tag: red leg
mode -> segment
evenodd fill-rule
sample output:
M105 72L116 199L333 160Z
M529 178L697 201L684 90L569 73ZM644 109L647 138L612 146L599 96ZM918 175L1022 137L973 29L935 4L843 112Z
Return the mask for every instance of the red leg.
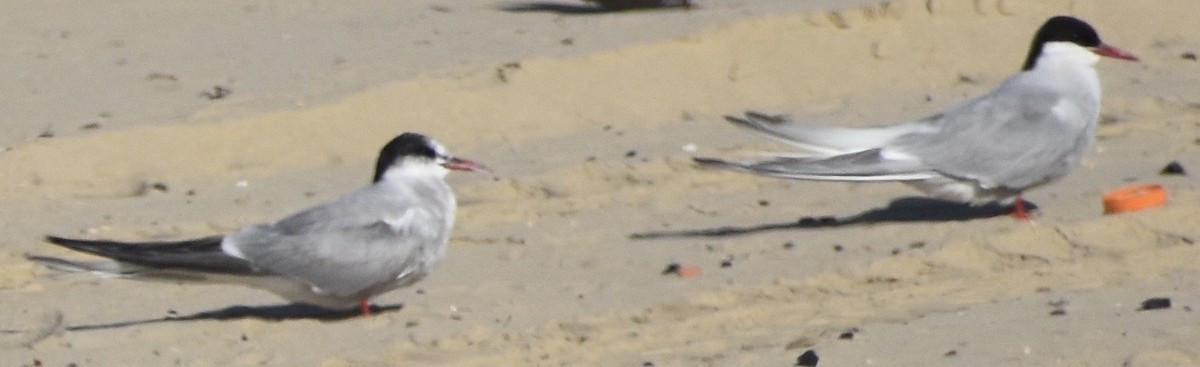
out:
M371 307L368 298L364 297L359 299L359 305L363 316L368 316L366 317L372 316Z
M1012 216L1019 220L1030 220L1033 218L1030 214L1026 209L1024 200L1018 195L1015 200L1013 205Z

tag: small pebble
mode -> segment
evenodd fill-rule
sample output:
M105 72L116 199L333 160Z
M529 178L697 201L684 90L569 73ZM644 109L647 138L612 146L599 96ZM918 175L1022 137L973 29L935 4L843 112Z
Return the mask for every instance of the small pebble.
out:
M720 267L723 268L729 268L733 266L733 264L734 260L732 256L728 257L727 257L720 262Z
M1183 59L1193 61L1197 61L1197 57L1196 53L1192 52L1184 52L1179 56Z
M834 246L833 244L833 250L836 252L841 252L845 249L844 248L843 246L839 244L835 244Z
M950 350L944 354L944 357L950 357L957 356L958 352L955 350Z
M854 339L855 334L855 330L849 330L839 334L838 339L843 340L850 340Z
M763 199L758 201L758 205L764 207L766 207L770 205L770 202L767 200Z
M782 247L789 250L794 248L795 247L795 243L791 241L790 241L783 243Z
M1148 310L1167 309L1171 307L1171 299L1164 297L1157 297L1144 300L1141 305L1140 311Z
M1171 161L1158 173L1161 175L1186 175L1186 172L1183 166L1177 161Z
M636 150L630 150L625 153L625 157L628 158L636 157L638 153L637 152Z
M673 262L669 264L668 264L665 269L660 273L663 275L667 275L676 274L678 273L680 268L680 264Z
M819 359L818 355L812 349L807 350L797 358L795 366L800 367L813 367L817 366Z
M1066 310L1061 308L1051 310L1050 315L1053 316L1062 316L1066 314Z
M203 91L200 95L205 98L211 100L215 100L222 99L226 97L233 92L229 89L218 85L213 87L211 91Z

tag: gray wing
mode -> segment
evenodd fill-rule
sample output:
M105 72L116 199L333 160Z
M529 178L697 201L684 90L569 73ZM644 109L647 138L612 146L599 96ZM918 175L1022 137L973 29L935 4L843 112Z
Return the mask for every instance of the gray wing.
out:
M1018 190L1044 183L1061 176L1073 168L1082 152L1090 142L1086 121L1066 121L1055 112L1056 106L1068 102L1051 91L1030 86L1002 87L989 94L918 122L930 126L920 132L898 137L885 148L898 153L916 156L928 167L947 176L978 181L983 188L1006 188Z
M901 135L909 133L920 125L904 124L880 127L854 128L808 124L791 121L783 116L774 116L748 110L743 117L725 116L726 120L740 127L746 128L789 144L827 155L842 154L861 151L882 147L885 143Z
M225 245L254 265L305 282L317 293L339 296L352 296L416 270L431 256L441 252L435 247L444 246L448 238L448 210L445 203L427 202L415 196L381 195L370 187L335 201L290 216L273 224L246 227L228 237Z
M841 181L897 181L929 179L935 175L918 161L905 159L887 159L879 148L864 151L828 157L800 157L782 156L751 162L740 163L708 158L693 158L697 163L702 165L775 177L795 179Z

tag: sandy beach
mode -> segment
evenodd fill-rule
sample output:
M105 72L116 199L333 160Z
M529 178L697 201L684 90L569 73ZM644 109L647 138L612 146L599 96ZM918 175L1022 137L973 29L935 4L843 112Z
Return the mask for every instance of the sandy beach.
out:
M520 1L446 0L390 2L129 2L97 4L70 1L1 5L8 78L0 82L0 173L0 364L14 366L398 366L791 366L810 349L828 366L1200 366L1200 201L1200 65L1195 0L1142 3L1113 0L862 1L697 0L695 9L601 13L572 0ZM1040 211L1033 221L1019 221L995 211L927 200L905 185L801 182L698 169L690 156L735 156L791 148L734 127L721 117L752 109L828 124L863 126L921 118L989 90L1019 68L1037 26L1058 13L1081 17L1096 27L1104 41L1138 55L1140 63L1104 59L1096 66L1105 89L1097 141L1081 167L1057 183L1025 193ZM44 235L134 240L196 238L268 221L368 184L379 147L402 131L426 132L457 155L484 162L499 175L450 175L461 205L447 259L425 281L374 300L388 310L371 317L323 318L264 291L234 286L141 282L56 272L24 259L27 253L86 259L41 241ZM1107 216L1100 207L1103 192L1134 183L1161 183L1171 194L1166 206ZM698 277L663 274L669 264L698 265ZM686 230L734 231L720 236L672 236ZM833 225L796 225L801 218L835 218ZM1170 161L1182 165L1188 175L1160 175ZM1145 307L1151 298L1170 299L1169 308Z

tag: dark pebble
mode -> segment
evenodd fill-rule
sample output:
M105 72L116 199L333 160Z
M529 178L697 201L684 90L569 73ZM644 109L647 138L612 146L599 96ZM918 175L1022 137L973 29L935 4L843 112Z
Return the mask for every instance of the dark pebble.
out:
M958 352L955 350L950 350L943 355L946 357L950 357L957 356Z
M843 246L839 244L835 244L834 246L833 244L833 250L836 252L841 252L845 249L844 248Z
M729 268L733 266L734 261L732 257L727 257L720 262L720 267L723 268Z
M813 367L817 366L819 358L815 352L815 351L811 350L807 350L797 358L795 366L802 367Z
M790 241L783 243L782 247L789 250L794 248L795 247L795 243L791 241Z
M1186 172L1183 166L1177 161L1171 161L1158 173L1161 175L1186 175Z
M1192 52L1183 52L1180 56L1181 58L1186 60L1197 61L1197 57L1196 53Z
M1156 297L1154 298L1150 298L1143 301L1139 310L1146 310L1167 309L1171 307L1171 299L1164 297Z
M667 275L676 274L678 273L680 268L680 264L673 262L669 264L668 264L665 269L660 273L663 275Z
M839 334L838 339L843 340L850 340L854 339L855 334L855 330L849 330Z
M201 96L210 100L215 100L222 99L232 93L232 90L218 85L213 87L211 91L205 91L200 94Z
M625 153L625 157L629 158L636 157L638 153L637 152L636 150L630 150Z
M1066 314L1066 310L1064 309L1059 308L1051 311L1050 314L1052 316L1062 316Z
M759 200L758 203L761 206L765 207L770 205L770 203L768 200L762 199L764 200Z

